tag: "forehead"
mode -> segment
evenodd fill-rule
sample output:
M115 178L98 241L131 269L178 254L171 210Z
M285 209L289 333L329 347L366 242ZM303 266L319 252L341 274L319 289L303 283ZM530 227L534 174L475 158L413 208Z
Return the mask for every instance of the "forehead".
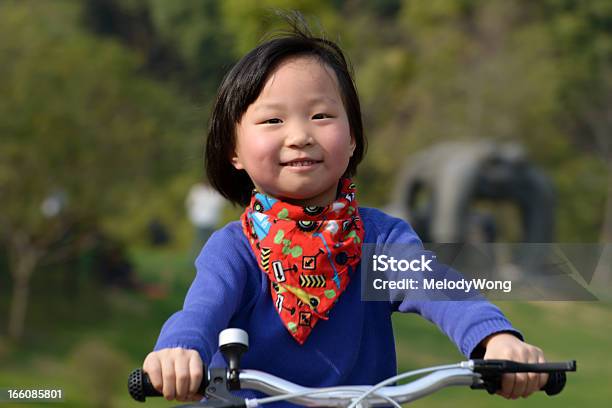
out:
M334 99L339 102L341 99L341 92L336 75L332 68L314 56L301 56L297 57L291 57L280 62L270 74L266 80L258 99L264 99L270 97L276 97L286 95L287 92L296 92L306 97L310 95L321 96Z

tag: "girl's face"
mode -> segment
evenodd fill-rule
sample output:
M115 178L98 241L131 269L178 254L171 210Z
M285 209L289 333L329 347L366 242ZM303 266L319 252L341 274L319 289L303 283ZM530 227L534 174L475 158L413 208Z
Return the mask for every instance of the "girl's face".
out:
M355 147L335 74L332 69L312 57L295 57L283 61L270 75L257 99L249 106L236 127L236 148L231 162L236 169L245 169L259 192L299 205L329 205L336 197L336 191L339 179L344 174Z

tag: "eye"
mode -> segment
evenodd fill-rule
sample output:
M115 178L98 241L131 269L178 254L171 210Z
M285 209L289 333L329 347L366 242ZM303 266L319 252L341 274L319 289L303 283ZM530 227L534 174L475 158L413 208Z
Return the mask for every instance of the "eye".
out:
M273 119L268 119L260 123L265 124L279 124L283 122L280 119L276 118L271 118Z
M325 113L318 113L313 116L312 119L321 119L332 118L334 117L330 115Z

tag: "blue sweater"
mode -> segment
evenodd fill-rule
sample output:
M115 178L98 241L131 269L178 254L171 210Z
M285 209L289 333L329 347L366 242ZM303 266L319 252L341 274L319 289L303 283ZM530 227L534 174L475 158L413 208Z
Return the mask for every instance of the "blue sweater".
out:
M358 267L346 290L332 310L328 320L319 320L303 346L299 345L290 335L282 323L271 299L269 282L259 267L239 222L232 222L213 234L196 260L197 274L187 294L183 309L171 316L162 328L155 350L174 347L180 347L198 350L206 366L226 366L222 356L217 350L219 332L227 327L243 328L249 335L250 349L242 358L241 368L261 370L305 386L320 387L338 385L373 384L396 374L396 358L391 316L392 312L417 313L436 324L457 346L464 355L469 356L483 353L476 348L484 338L496 332L508 331L520 336L497 307L486 301L459 302L439 301L361 302L361 285ZM366 234L364 243L404 243L421 244L418 236L406 222L371 208L359 208ZM243 391L241 395L252 397L261 394Z

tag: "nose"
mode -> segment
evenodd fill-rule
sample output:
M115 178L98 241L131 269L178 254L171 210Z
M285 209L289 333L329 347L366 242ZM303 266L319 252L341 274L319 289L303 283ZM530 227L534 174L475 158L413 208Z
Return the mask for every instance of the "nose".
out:
M309 125L299 122L297 122L287 127L287 134L285 140L286 146L291 147L297 147L301 148L307 146L312 145L314 141L311 131L308 126Z

